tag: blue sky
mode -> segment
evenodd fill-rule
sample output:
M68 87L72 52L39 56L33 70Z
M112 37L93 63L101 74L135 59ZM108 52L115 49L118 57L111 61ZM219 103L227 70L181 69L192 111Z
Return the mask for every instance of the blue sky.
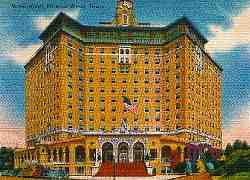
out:
M159 26L166 25L183 16L187 16L208 40L207 49L218 63L222 65L224 70L223 93L223 124L225 136L231 140L235 138L246 138L250 139L250 38L250 0L194 0L190 1L182 0L136 0L135 4L136 8L136 15L138 20L144 22L149 22L155 26ZM23 64L28 61L30 55L41 45L38 36L58 12L63 11L79 21L83 24L96 25L101 21L108 21L112 19L115 11L116 0L83 0L66 1L60 0L20 0L16 1L8 0L1 0L0 5L0 38L1 42L0 51L0 132L2 127L24 127L24 71ZM72 4L82 7L80 8L62 8L63 5L69 6ZM245 128L244 133L238 133ZM46 6L53 3L53 7ZM55 7L56 4L61 8ZM96 7L90 7L91 4ZM17 6L14 9L13 5ZM23 7L18 6L23 4Z

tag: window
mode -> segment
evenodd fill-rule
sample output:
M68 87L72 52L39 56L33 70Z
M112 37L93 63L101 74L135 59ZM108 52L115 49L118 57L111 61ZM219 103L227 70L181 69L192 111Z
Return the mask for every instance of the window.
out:
M103 54L104 54L104 48L100 48L100 53Z
M138 93L138 88L134 88L134 93Z
M160 106L159 106L155 108L155 112L160 112Z
M155 91L155 93L160 93L160 88L156 88Z
M159 84L160 82L160 78L156 78L155 81L156 84Z
M114 89L113 87L111 91L113 92L111 93L113 93L117 92L116 91L115 87Z
M134 49L133 52L134 54L138 54L138 49Z
M161 130L159 126L157 126L156 129L157 132L160 132Z
M149 74L149 70L147 69L144 70L145 74Z
M89 116L89 121L94 121L94 116L92 115Z
M161 58L157 57L155 59L155 64L160 64L160 59Z
M148 107L144 107L144 112L149 112L149 108Z
M131 49L128 47L121 47L119 50L120 54L119 52L119 63L123 64L127 64L131 63L130 57L130 53Z
M73 45L73 40L71 36L68 36L68 43L67 41L68 46L72 47Z
M68 105L68 109L72 109L72 103L69 103Z
M155 50L155 55L160 55L160 49L158 48L156 49Z
M149 93L149 88L145 88L144 91L145 93Z
M176 109L180 109L181 108L181 104L179 103L176 104Z
M100 102L105 102L105 97L100 97Z
M105 78L101 77L100 80L100 82L104 83L105 82Z
M81 104L79 104L79 111L82 112L83 110L83 105Z
M101 55L100 58L100 63L103 64L104 64L104 56Z
M92 83L94 81L92 76L91 78L90 76L89 81L89 83Z
M93 63L93 56L89 56L88 59L89 63Z
M147 97L145 97L144 102L147 103L149 102L149 98Z
M93 93L94 92L94 88L90 87L89 90L90 93Z
M96 149L90 149L89 151L89 155L90 161L95 161L96 159Z
M112 64L115 64L116 62L116 57L112 56L112 60L111 58L112 62Z
M79 119L81 121L83 121L84 117L83 118L83 114L80 114Z
M156 160L157 158L157 149L150 149L150 160Z
M72 98L72 92L68 92L68 98Z
M179 69L181 66L181 64L179 63L176 64L176 69Z
M83 68L81 67L79 67L79 72L83 72Z
M68 56L71 57L72 57L72 50L70 49L68 49Z
M94 68L92 67L90 67L89 70L90 73L93 73L94 72Z
M114 48L112 48L112 54L116 54L116 49Z
M93 48L89 48L88 51L91 55L92 54L94 50Z
M112 73L116 73L116 68L112 68Z
M104 87L103 89L102 87L100 90L101 93L104 93L105 91Z
M92 107L90 107L89 110L89 112L94 112L94 108Z
M116 80L113 76L112 81L113 84L114 82L115 84Z
M128 25L128 15L127 14L123 14L123 25Z
M68 113L68 118L71 119L72 119L73 115L73 113L71 112Z
M124 87L122 91L124 93L126 93L127 91Z
M100 71L101 73L105 73L105 68L101 68Z
M155 101L156 103L160 103L160 97L156 97Z

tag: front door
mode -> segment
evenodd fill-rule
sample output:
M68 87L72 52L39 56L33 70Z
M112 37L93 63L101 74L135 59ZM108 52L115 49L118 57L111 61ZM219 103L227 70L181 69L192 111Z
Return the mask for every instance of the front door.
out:
M113 159L113 145L110 143L105 143L102 148L102 158L103 162L110 161L114 160Z
M119 160L119 162L128 162L128 154L126 153L120 153Z
M129 147L127 143L123 142L122 144L121 142L118 146L118 161L121 162L128 162Z

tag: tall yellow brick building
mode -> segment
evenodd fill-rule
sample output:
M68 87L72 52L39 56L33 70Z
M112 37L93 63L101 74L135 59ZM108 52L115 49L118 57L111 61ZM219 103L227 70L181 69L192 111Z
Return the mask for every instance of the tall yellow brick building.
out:
M15 158L16 167L22 167L24 161L35 161L47 168L59 168L67 170L71 175L93 175L98 168L100 163L111 160L126 162L142 161L149 156L150 167L156 169L156 173L160 174L165 167L171 166L171 160L174 151L180 161L183 161L187 153L185 148L188 143L206 143L220 150L222 146L221 121L221 91L222 69L207 53L204 46L207 41L187 18L182 18L165 27L152 27L147 23L139 23L134 16L134 0L118 0L116 13L112 22L102 22L100 27L83 25L63 13L58 15L39 37L44 43L25 66L25 93L26 149L17 151Z

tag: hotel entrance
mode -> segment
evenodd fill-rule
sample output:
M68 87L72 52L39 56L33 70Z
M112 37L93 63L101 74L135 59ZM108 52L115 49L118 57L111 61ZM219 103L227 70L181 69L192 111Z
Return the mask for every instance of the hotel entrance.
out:
M118 147L118 162L128 162L129 160L128 156L129 154L129 147L127 143L123 142L119 144Z
M105 162L112 162L113 160L113 145L111 143L107 142L108 143L103 144L102 149L102 161Z

